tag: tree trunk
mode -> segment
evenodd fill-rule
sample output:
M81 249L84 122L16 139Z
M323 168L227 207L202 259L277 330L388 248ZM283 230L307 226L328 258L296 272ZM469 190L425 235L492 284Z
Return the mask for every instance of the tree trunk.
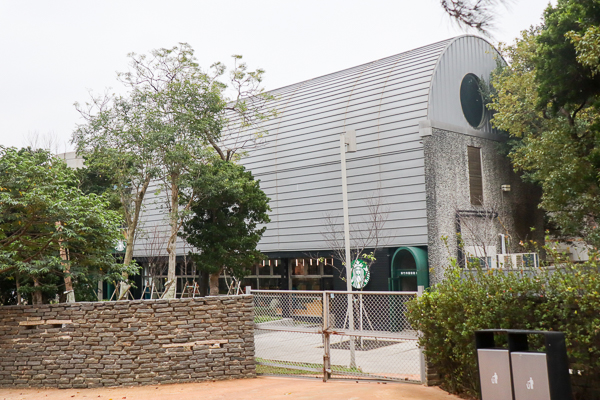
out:
M63 244L63 240L60 238L58 242L60 247L60 255L64 269L64 281L65 285L66 303L75 303L75 298L72 281L72 278L70 274L70 268L68 250ZM62 225L60 221L56 221L55 225L58 231L62 231Z
M170 217L170 229L171 227L170 237L167 246L167 251L169 256L168 263L167 285L169 285L167 291L163 294L163 298L176 298L176 249L178 226L178 209L179 205L178 186L178 175L175 174L171 176L171 193L170 204L171 208Z
M203 270L199 272L201 276L200 295L202 297L204 297L208 295L209 282L209 278L210 276L208 272L208 271Z
M20 287L20 285L19 274L15 275L15 280L17 292L16 291L17 297L17 305L21 305L22 303L22 299L21 295L19 291Z
M133 256L133 250L135 230L137 226L139 214L138 206L136 208L135 216L131 225L127 230L126 249L124 258L123 263L124 266L129 266L132 260ZM124 280L120 282L119 289L119 296L118 300L126 299L127 294L130 286L127 282L129 275L125 271L122 275Z
M133 256L134 239L144 198L151 179L148 175L145 180L133 203L134 203L134 210L132 218L129 213L127 219L128 224L126 242L126 250L123 262L123 266L129 266L132 260ZM120 284L119 301L125 298L130 287L127 283L128 277L129 277L127 273L123 273L124 282L123 280ZM124 207L128 206L126 205L123 196L121 200Z
M66 275L64 279L65 285L66 302L69 303L74 303L75 301L74 289L73 288L72 279L71 275ZM68 274L69 270L65 272Z
M43 302L42 295L42 291L39 289L40 287L41 286L37 277L33 277L34 285L35 288L37 288L32 294L32 304L36 305L38 304L42 304Z
M70 274L70 266L68 262L69 257L68 256L67 249L61 245L60 252L61 258L63 261L63 265L65 269L65 274L64 279L65 285L66 303L74 303L75 301L74 288L73 290L72 278Z
M218 271L218 272L210 274L210 290L209 294L212 296L216 296L219 295L219 278L221 274L221 270Z

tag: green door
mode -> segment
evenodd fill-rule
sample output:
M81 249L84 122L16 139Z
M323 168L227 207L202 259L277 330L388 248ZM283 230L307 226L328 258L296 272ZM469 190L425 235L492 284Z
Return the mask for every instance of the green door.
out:
M390 291L418 291L419 285L426 289L429 285L428 257L426 251L420 248L414 247L400 247L395 252L392 258L391 267L391 277L388 285Z

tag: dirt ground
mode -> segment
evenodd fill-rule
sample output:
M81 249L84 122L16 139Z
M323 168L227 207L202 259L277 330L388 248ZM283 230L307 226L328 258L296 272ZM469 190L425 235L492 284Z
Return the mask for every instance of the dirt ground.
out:
M316 399L339 400L458 400L459 398L448 394L438 388L412 384L345 381L330 381L326 383L316 379L260 377L255 379L234 380L210 382L150 386L88 389L0 389L0 400L55 400L64 399L139 400L198 400L229 400Z

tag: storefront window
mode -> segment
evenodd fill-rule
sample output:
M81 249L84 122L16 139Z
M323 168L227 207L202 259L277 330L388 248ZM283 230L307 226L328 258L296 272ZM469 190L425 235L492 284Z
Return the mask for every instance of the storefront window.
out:
M293 290L329 290L333 289L333 259L319 259L299 258L290 260L292 264L291 266L290 287Z
M248 286L255 290L276 290L281 289L280 284L281 274L280 276L279 270L282 261L279 259L268 259L270 260L265 260L259 264L253 267L252 274L245 277L242 282L242 289Z

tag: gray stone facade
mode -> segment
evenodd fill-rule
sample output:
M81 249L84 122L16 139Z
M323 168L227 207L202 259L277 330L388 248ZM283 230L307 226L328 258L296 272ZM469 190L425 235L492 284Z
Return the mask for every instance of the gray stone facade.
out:
M78 388L109 386L124 386L255 377L252 296L220 296L190 299L124 301L0 307L0 386Z
M495 246L500 251L500 233L510 235L511 240L507 252L517 252L518 241L533 239L538 240L543 239L543 215L537 207L539 192L534 186L523 182L513 171L508 158L501 154L500 142L493 139L433 128L430 135L423 136L427 201L427 213L429 240L428 247L429 265L434 268L430 273L430 283L435 284L443 279L444 267L448 265L450 257L456 257L458 253L457 236L457 213L467 214L477 212L484 216L475 216L469 228L469 217L462 217L463 225L461 231L465 246ZM467 146L480 148L483 180L483 206L472 205L470 200ZM511 189L508 193L501 190L501 185L510 185ZM498 215L497 221L491 221L486 215ZM441 237L447 237L447 246ZM532 232L531 227L538 228Z

